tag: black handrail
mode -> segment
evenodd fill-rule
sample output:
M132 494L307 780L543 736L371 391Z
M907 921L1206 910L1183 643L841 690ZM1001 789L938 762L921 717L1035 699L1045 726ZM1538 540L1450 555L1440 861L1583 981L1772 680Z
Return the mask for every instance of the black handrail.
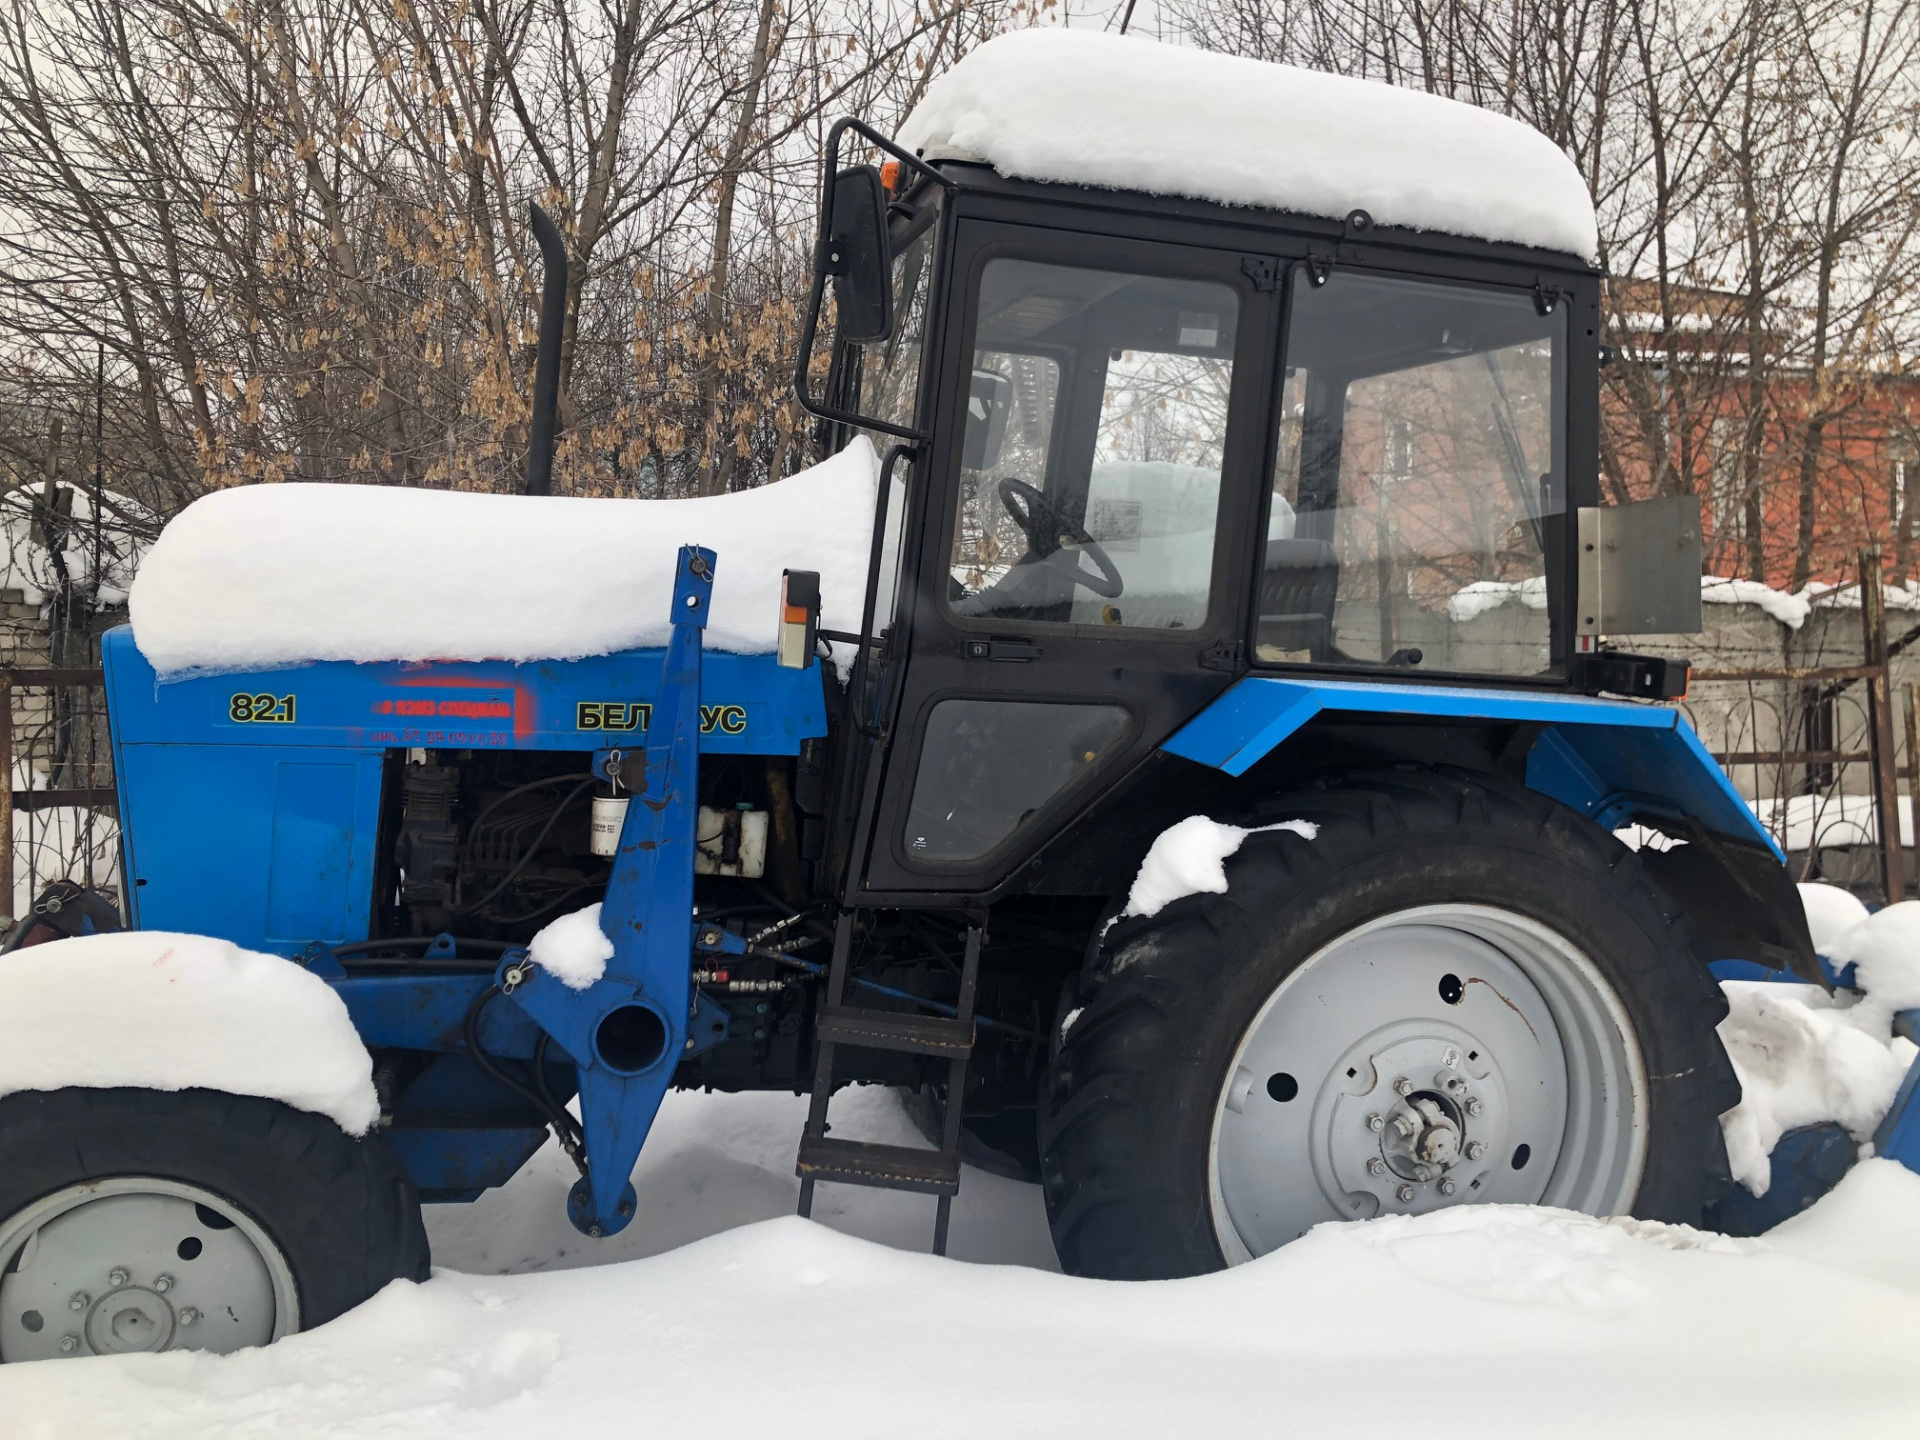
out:
M864 716L866 682L870 656L874 647L872 636L881 566L885 543L893 471L898 459L915 456L914 447L897 444L890 448L881 470L870 549L869 566L864 596L859 646L848 688L849 712L855 728L867 738L879 738L880 727L869 727Z

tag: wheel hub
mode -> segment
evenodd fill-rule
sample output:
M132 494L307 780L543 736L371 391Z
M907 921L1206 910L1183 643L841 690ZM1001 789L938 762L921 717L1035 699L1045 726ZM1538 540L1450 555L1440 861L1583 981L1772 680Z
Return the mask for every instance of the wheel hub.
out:
M1492 1043L1459 1026L1399 1026L1361 1042L1335 1060L1330 1079L1338 1081L1325 1135L1329 1198L1352 1214L1418 1211L1479 1199L1488 1179L1486 1163L1504 1142L1507 1116L1506 1086Z
M1407 1178L1423 1181L1433 1179L1457 1160L1463 1147L1460 1120L1448 1111L1446 1099L1431 1093L1419 1093L1402 1102L1390 1116L1382 1150L1390 1168Z
M71 1187L12 1217L0 1217L0 1361L151 1352L188 1348L225 1352L269 1342L297 1318L293 1281L283 1259L258 1226L218 1198L175 1181L127 1178Z
M128 1353L165 1350L173 1337L177 1322L173 1307L157 1292L144 1288L129 1288L114 1292L94 1302L86 1319L85 1335L92 1352L97 1354Z

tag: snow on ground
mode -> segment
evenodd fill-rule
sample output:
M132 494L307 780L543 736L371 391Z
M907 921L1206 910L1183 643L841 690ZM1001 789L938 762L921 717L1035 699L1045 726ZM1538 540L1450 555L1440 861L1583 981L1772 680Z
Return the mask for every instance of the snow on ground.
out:
M1146 1285L1085 1281L1058 1275L1038 1188L968 1169L955 1209L951 1260L924 1255L934 1208L928 1198L822 1185L812 1224L794 1218L793 1154L807 1102L793 1094L670 1094L634 1175L641 1213L622 1236L590 1242L565 1224L562 1201L575 1173L551 1144L509 1183L470 1206L428 1207L436 1273L425 1285L397 1282L358 1310L314 1332L224 1358L185 1352L0 1366L0 1440L212 1440L393 1437L489 1440L613 1430L848 1437L1277 1436L1536 1438L1902 1436L1920 1433L1920 1177L1888 1161L1866 1160L1821 1202L1757 1241L1528 1207L1478 1207L1320 1227L1284 1250L1226 1274ZM1904 995L1920 945L1919 904L1848 925L1828 946L1882 979L1882 1005L1845 1004L1808 985L1728 985L1735 1017L1781 1070L1773 1077L1729 1034L1752 1103L1783 1125L1830 1117L1894 1075L1901 1055L1884 1040L1887 996ZM916 1131L893 1093L856 1087L835 1099L836 1134L890 1143L917 1143ZM1846 907L1807 886L1809 917L1832 927ZM1848 1121L1872 1129L1872 1104Z
M1907 1435L1919 1432L1920 1178L1884 1161L1860 1166L1832 1196L1762 1241L1735 1241L1678 1228L1498 1206L1324 1227L1275 1255L1223 1275L1147 1285L1080 1281L1030 1267L1050 1259L1037 1189L968 1171L955 1217L953 1262L907 1252L927 1243L932 1201L822 1186L819 1224L793 1219L792 1152L805 1102L793 1096L672 1095L635 1179L643 1211L628 1235L597 1244L572 1235L558 1216L565 1164L544 1163L471 1209L430 1211L439 1268L425 1286L400 1282L338 1322L267 1348L222 1358L182 1353L0 1367L0 1435L7 1440L238 1440L409 1436L467 1440L613 1432L859 1437L1097 1436L1524 1437ZM910 1133L888 1096L860 1091L835 1103L848 1128L878 1139Z
M379 1116L370 1059L341 999L325 982L295 964L204 937L146 930L59 940L0 956L0 1095L74 1085L175 1090L196 1086L264 1096L331 1117L351 1134L363 1134Z
M685 543L701 544L719 554L706 645L749 654L774 649L782 569L811 569L821 573L822 625L846 631L858 628L868 565L878 466L870 444L858 438L832 459L766 487L714 497L650 500L510 496L382 486L311 484L248 485L204 495L171 521L133 581L129 613L141 653L163 674L203 669L246 670L311 661L506 660L567 659L665 643L677 551ZM421 576L475 576L471 584L425 583Z
M1868 795L1836 794L1814 794L1748 800L1748 805L1786 851L1802 852L1809 849L1877 844L1878 820L1875 798ZM1911 796L1898 796L1899 825L1902 845L1912 846L1915 836Z
M1524 123L1423 91L1089 30L1043 27L1003 35L980 46L935 80L898 133L902 146L934 156L983 160L1008 176L1190 197L1341 219L1362 208L1378 223L1510 241L1591 258L1597 247L1594 211L1579 170L1552 142Z

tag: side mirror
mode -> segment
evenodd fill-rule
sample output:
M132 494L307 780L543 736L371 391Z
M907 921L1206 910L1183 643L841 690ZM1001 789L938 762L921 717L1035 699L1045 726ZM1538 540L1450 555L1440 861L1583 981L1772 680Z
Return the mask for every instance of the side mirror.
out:
M974 368L971 378L962 460L963 468L975 471L987 470L997 465L1012 404L1013 387L1008 379L992 371Z
M840 338L857 343L884 341L892 332L891 253L887 228L885 194L878 168L868 165L838 171L833 181L831 230L823 269L833 277Z

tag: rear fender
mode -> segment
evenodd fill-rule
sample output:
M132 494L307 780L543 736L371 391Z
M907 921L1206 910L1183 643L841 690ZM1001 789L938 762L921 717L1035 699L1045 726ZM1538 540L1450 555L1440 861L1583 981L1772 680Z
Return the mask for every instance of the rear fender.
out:
M1474 724L1518 723L1533 737L1524 757L1524 783L1572 808L1610 832L1640 822L1685 843L1665 852L1643 851L1649 873L1695 918L1696 949L1708 959L1745 958L1817 979L1819 973L1800 903L1782 852L1678 710L1666 706L1535 691L1250 677L1243 679L1174 735L1163 749L1238 778L1321 716L1351 724L1376 716Z

